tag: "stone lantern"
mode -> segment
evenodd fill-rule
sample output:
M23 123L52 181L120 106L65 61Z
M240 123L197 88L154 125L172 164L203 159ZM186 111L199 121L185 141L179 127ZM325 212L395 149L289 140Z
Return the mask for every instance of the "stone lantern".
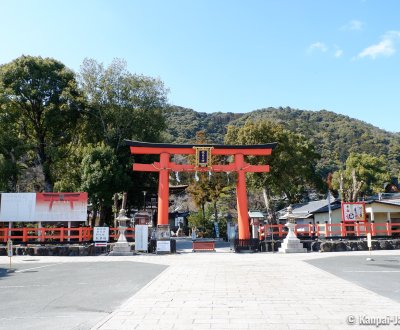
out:
M119 229L118 227L119 232L119 236L118 240L115 244L112 251L111 250L110 255L119 256L124 256L133 255L133 252L131 250L126 238L125 233L126 228L127 224L127 221L131 219L126 216L126 210L122 208L119 213L118 217L115 219L118 221Z
M303 245L297 237L294 231L295 225L296 225L295 221L295 217L292 212L292 208L291 205L287 208L286 218L287 216L287 222L285 225L288 229L288 233L281 246L279 249L279 252L288 253L298 253L307 252L307 249L303 247Z

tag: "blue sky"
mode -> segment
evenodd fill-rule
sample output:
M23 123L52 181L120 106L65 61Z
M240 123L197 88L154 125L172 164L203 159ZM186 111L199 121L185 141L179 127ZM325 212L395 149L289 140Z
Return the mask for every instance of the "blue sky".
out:
M389 131L400 132L400 1L394 0L164 0L71 0L67 1L47 0L0 0L0 64L6 63L24 54L56 58L77 72L85 56L108 65L114 57L125 59L131 72L160 78L170 90L169 103L204 112L246 112L265 107L289 107L310 110L326 109L362 120Z

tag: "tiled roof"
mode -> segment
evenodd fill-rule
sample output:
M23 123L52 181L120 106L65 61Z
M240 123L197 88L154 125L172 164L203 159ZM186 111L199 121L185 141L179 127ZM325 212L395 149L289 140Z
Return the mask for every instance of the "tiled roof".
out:
M326 208L326 212L328 211L327 200L325 199L323 200L313 201L306 203L300 204L296 204L292 205L293 212L292 210L293 215L297 218L307 218L311 217L315 213L319 213L320 210ZM284 209L280 211L279 212L280 214L279 218L282 219L286 219L287 208ZM331 198L331 208L333 209L334 205L338 204L337 203L334 198ZM340 204L339 202L339 206L340 208Z

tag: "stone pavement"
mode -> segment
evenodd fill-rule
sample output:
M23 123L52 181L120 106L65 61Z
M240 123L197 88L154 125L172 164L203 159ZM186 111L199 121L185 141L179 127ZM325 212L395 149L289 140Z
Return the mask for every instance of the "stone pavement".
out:
M247 254L227 253L193 253L156 257L138 257L139 262L161 262L171 266L132 297L116 311L97 324L93 329L267 329L324 329L363 328L346 323L349 317L355 316L358 324L358 318L364 316L373 317L400 316L400 304L328 273L302 261L313 258L328 258L335 255L344 255L348 253L273 254L269 253ZM379 251L380 254L398 255L400 251ZM369 255L364 252L354 252L360 254Z
M348 320L352 321L353 315L357 325L361 316L384 318L388 316L400 316L400 304L340 278L304 262L314 258L328 258L332 256L359 255L368 256L368 252L315 253L293 254L264 253L248 254L234 254L225 248L215 253L192 253L188 251L174 255L140 255L129 257L63 257L61 262L100 261L127 260L169 265L167 269L95 326L93 329L109 330L114 329L298 329L361 329L369 326L349 325ZM59 261L61 257L41 257L42 261L51 262ZM379 251L380 255L399 255L400 251ZM397 327L393 325L387 326L380 325L382 329L396 328L400 330L400 323Z

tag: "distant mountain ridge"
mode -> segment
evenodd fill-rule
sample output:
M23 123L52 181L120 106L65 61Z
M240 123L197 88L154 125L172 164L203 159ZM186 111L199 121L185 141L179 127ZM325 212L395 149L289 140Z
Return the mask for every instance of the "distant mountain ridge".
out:
M305 136L315 147L322 157L318 165L318 170L323 174L336 170L347 158L350 152L363 152L377 156L384 155L394 175L398 177L400 169L400 133L392 133L376 127L368 123L326 110L314 111L294 109L288 107L284 108L265 108L246 113L211 113L197 112L193 110L177 106L173 106L165 111L165 115L167 126L166 138L171 142L178 143L186 143L194 141L196 133L201 130L205 131L208 140L213 143L223 143L227 125L241 126L248 120L269 120L279 123L287 129Z

